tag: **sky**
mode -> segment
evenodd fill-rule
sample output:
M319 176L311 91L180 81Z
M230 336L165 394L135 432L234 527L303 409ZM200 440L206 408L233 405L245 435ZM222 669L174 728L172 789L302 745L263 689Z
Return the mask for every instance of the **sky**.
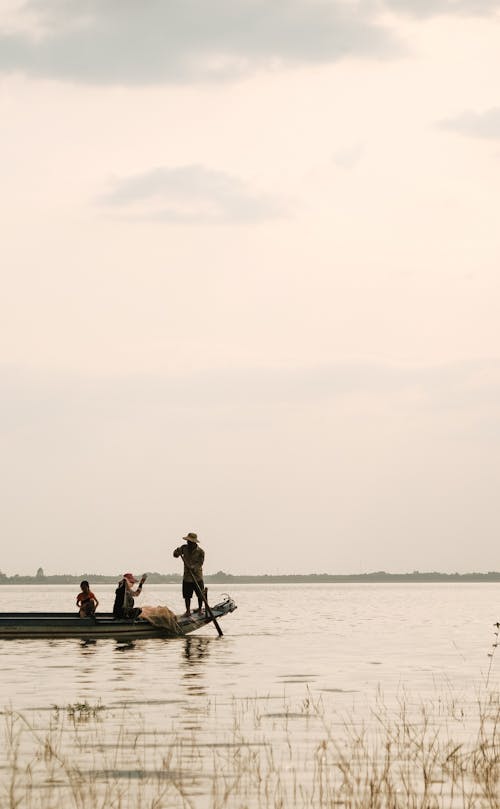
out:
M500 570L500 230L500 3L495 0L17 0L0 0L0 148L1 152L0 441L2 572L34 573L40 565L48 573L181 572L172 552L187 531L197 532L206 553L205 573L330 573Z

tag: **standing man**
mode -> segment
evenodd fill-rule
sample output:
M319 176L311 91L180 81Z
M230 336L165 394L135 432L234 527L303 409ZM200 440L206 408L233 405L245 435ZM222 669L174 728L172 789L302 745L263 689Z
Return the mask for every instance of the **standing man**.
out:
M184 569L182 587L183 597L185 601L186 611L186 616L191 615L190 605L195 589L198 599L198 611L202 611L203 601L199 594L199 591L204 592L203 572L202 568L205 556L204 550L199 545L199 541L196 533L190 532L183 538L187 543L175 549L173 553L174 557L182 557L184 562ZM198 584L199 590L196 590L195 582Z

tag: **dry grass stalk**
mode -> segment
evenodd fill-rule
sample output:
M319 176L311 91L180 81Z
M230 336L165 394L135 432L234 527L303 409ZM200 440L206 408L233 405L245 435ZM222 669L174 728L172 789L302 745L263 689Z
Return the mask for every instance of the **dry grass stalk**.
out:
M137 718L125 714L119 724L107 725L107 709L100 706L56 708L48 721L29 723L24 715L6 711L4 722L6 778L1 785L0 804L5 809L217 809L459 809L500 809L500 746L498 736L500 704L494 696L476 706L475 716L464 716L453 701L445 712L443 699L415 707L405 698L391 711L379 698L367 722L343 720L309 695L296 706L283 700L282 710L276 711L267 700L236 700L223 708L209 703L206 718L213 728L222 711L225 719L211 746L203 745L195 733L188 735L137 725Z

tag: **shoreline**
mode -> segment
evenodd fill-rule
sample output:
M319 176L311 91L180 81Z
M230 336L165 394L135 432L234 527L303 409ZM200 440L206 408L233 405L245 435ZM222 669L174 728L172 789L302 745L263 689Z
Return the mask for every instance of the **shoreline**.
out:
M441 582L458 583L500 583L500 572L494 571L483 573L448 574L435 572L389 573L382 571L364 574L299 574L277 575L232 575L220 571L217 573L204 575L205 582L215 584L269 584L380 583L437 583ZM83 579L92 580L93 584L115 584L121 578L121 574L114 575L87 573L77 575L63 574L36 576L15 575L10 577L0 573L0 585L41 585L78 584ZM183 578L180 574L163 574L148 571L148 584L179 584Z

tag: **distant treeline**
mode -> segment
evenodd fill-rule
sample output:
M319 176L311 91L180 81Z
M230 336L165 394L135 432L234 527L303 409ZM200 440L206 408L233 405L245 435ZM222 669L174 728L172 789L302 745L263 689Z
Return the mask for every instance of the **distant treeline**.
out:
M315 583L388 583L441 582L500 582L500 572L492 571L485 573L448 573L415 571L411 573L389 573L382 571L363 574L350 574L346 575L324 574L262 575L234 575L219 571L214 574L208 574L204 576L205 581L217 584L248 583L310 584ZM17 575L9 576L0 571L0 584L77 584L85 578L94 584L112 584L118 582L122 574L112 575L85 573L74 575L66 574L46 575L40 567L35 576ZM163 574L156 572L148 572L148 584L177 583L181 581L181 574Z

